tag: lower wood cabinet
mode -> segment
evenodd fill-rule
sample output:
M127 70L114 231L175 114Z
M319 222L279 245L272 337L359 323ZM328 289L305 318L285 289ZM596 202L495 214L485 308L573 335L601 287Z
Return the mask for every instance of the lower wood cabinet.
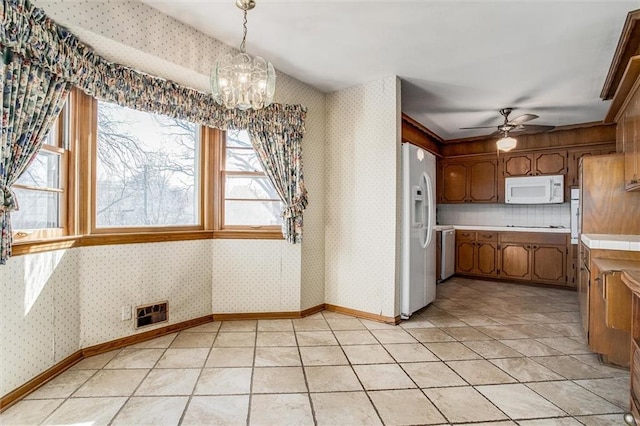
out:
M531 266L530 245L519 243L505 243L501 245L501 260L500 277L508 279L527 280L531 280Z
M497 277L498 273L497 233L493 232L461 231L456 231L456 273L460 274L489 277Z
M624 367L629 367L631 360L631 337L634 325L640 324L633 316L633 310L635 306L632 302L634 293L623 281L626 271L635 271L640 274L640 252L613 250L588 249L584 244L580 244L580 251L581 267L579 273L578 298L582 324L590 350L601 355L604 362Z
M466 231L457 230L456 235L456 273L470 276L502 278L506 280L512 280L561 285L572 285L568 282L567 269L567 262L569 238L566 234L538 233Z

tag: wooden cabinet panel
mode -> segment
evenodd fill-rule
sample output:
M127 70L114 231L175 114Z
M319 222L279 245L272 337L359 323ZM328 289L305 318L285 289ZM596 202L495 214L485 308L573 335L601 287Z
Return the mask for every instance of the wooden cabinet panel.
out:
M602 354L604 360L620 366L627 367L630 365L630 358L631 340L629 331L618 330L607 327L605 320L606 310L603 295L603 276L600 270L592 263L591 268L591 281L590 294L589 317L589 348L593 351Z
M485 160L471 163L468 168L469 172L469 201L473 203L484 202L498 202L497 179L497 160Z
M626 190L640 190L640 90L636 89L623 114L618 126L622 126L621 134L622 136L622 146L625 157L625 186Z
M468 231L456 230L456 272L467 275L497 277L498 253L497 244L498 232Z
M465 274L472 274L475 270L475 242L471 241L463 241L456 241L456 273Z
M498 255L497 243L487 242L476 242L477 256L477 266L476 270L479 275L497 277Z
M523 154L518 154L506 155L503 160L503 171L504 177L543 175L566 175L568 169L567 150L553 150L547 152Z
M501 245L501 258L500 277L522 280L531 280L531 265L530 252L531 246L518 243L507 243Z
M599 145L593 147L569 150L568 172L566 182L566 187L579 186L579 163L582 158L597 155L604 155L616 153L616 147L614 143L609 143L611 144Z
M462 163L444 163L442 166L442 176L443 180L442 187L442 203L462 203L467 201L467 166Z
M567 234L551 233L505 232L462 230L456 230L457 257L456 262L456 273L475 276L499 278L509 280L528 281L559 285L574 285L567 282L567 258L569 239Z
M533 154L534 175L553 175L566 174L567 170L567 151L565 150L554 152L549 152L537 154Z
M615 272L604 276L604 284L605 314L605 323L608 327L631 332L631 291L622 281L621 272Z
M497 175L498 164L496 159L478 159L474 160L454 161L446 160L442 160L440 175L442 176L441 181L438 185L440 191L439 201L443 203L494 203L498 201Z
M532 175L534 170L533 159L531 155L525 154L521 154L519 155L511 155L504 157L504 164L503 168L504 176L506 177L523 176Z
M567 246L542 246L534 245L531 252L533 265L532 272L532 280L553 283L563 284L567 282L566 269L566 258Z
M580 244L581 248L580 250L578 274L578 285L577 289L582 328L586 337L588 337L589 327L589 318L590 274L589 270L587 269L589 264L587 260L585 263L585 258L588 258L588 250L581 242ZM587 254L583 254L585 250Z

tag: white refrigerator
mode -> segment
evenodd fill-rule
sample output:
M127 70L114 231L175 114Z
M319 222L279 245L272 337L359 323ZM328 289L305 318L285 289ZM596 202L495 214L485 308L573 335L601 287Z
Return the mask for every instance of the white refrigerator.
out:
M435 212L435 177L436 161L434 155L416 146L406 143L402 143L402 215L401 238L401 272L400 276L401 284L401 318L407 319L415 312L431 303L436 298L436 244L434 227L436 223Z

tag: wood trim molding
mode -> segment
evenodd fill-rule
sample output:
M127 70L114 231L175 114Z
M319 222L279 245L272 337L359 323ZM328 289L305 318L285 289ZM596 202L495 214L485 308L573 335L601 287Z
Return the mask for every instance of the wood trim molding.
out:
M320 304L301 311L285 312L239 313L221 313L208 315L124 337L78 350L42 373L0 398L0 414L26 396L85 358L104 353L131 345L214 321L258 319L298 319L326 310L356 317L395 325L400 323L400 317L389 317L329 304Z
M329 311L340 313L347 315L352 316L359 318L396 325L400 323L400 316L390 317L344 307L336 305L329 304L325 304L325 309Z
M38 388L54 378L84 358L81 350L75 352L61 361L14 390L5 395L0 398L0 414L4 411Z
M604 100L608 100L613 98L617 90L628 63L631 57L640 54L640 9L629 12L626 18L621 35L615 52L602 90L600 96Z
M93 346L78 350L61 361L14 390L5 395L0 398L0 414L4 411L38 388L51 380L85 358L103 353L172 333L214 321L211 315L205 316L158 328Z
M301 311L261 312L237 313L214 313L213 315L214 321L223 321L246 320L275 319L299 319L321 311L325 309L325 304L321 304Z
M636 55L630 59L622 77L619 83L610 107L604 119L604 123L609 123L618 122L618 118L619 112L625 110L629 99L629 95L633 93L640 83L640 79L637 78L640 74L640 55Z
M83 357L84 358L108 352L117 349L149 340L155 338L204 324L214 321L212 315L206 315L201 317L173 324L139 333L88 347L81 350Z
M443 139L421 124L405 114L402 114L401 127L402 127L401 136L402 142L408 142L420 147L437 155L440 155L440 148L443 143Z
M518 141L517 147L508 154L522 152L539 152L549 149L560 149L581 148L610 143L615 144L616 138L616 124L586 123L585 124L559 127L550 132L530 134L522 134L515 136ZM446 142L441 148L441 154L445 158L476 154L491 154L496 157L496 137L490 138L485 137L460 139L452 143ZM500 158L505 153L499 153Z

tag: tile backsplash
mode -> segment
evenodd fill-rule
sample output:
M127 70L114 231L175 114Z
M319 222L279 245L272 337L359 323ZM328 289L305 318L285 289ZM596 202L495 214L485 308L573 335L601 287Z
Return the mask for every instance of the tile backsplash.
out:
M457 225L512 226L557 226L570 227L570 202L561 204L529 205L499 204L437 204L437 219L439 224L446 225Z

